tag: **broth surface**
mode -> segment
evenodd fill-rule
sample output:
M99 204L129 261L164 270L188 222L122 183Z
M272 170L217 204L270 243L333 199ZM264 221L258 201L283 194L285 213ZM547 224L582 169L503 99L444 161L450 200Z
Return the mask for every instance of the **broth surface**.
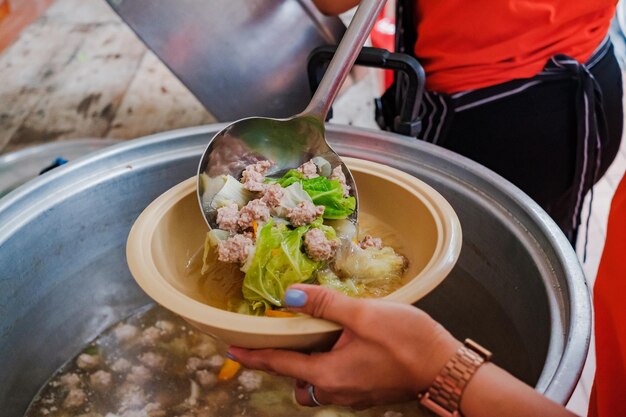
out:
M289 417L379 417L422 416L417 402L377 407L358 412L339 407L321 407L311 408L299 406L293 398L293 381L289 378L273 376L262 372L242 369L229 381L217 381L217 375L225 359L225 346L214 339L197 331L177 316L160 306L146 308L105 331L79 354L57 371L35 397L26 413L26 417Z

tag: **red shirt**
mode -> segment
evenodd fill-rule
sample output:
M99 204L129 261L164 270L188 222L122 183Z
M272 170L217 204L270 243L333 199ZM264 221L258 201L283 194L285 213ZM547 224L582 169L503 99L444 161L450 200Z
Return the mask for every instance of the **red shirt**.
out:
M418 39L415 46L415 53L424 67L427 77L427 90L450 93L494 85L515 79L532 77L542 70L548 59L556 54L566 54L583 63L587 60L606 35L616 7L617 0L417 0Z
M626 173L616 191L611 204L608 222L606 240L595 282L593 295L594 301L596 348L596 372L589 405L588 417L626 417L626 250Z

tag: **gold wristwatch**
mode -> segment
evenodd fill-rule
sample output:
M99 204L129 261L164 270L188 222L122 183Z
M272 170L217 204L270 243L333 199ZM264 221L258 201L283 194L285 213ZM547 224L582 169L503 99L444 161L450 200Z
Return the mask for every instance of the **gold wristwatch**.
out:
M469 381L480 366L491 358L492 353L475 342L470 339L466 339L463 345L448 362L442 370L426 393L420 394L419 397L421 406L441 417L460 417L461 415L459 410L461 397L466 386Z

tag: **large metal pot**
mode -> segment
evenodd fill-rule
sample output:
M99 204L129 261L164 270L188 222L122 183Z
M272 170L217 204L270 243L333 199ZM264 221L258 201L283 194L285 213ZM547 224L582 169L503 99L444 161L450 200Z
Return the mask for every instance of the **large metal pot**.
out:
M119 140L113 139L97 139L75 139L48 143L30 147L17 151L0 155L0 198L26 182L38 176L42 170L51 167L57 158L65 160L73 160L87 154L119 142Z
M34 394L50 374L103 330L149 301L130 276L123 251L130 227L143 208L166 189L194 174L201 153L210 137L224 126L213 125L167 133L114 146L59 168L23 186L0 201L0 406L3 416L21 416ZM433 145L387 133L329 126L328 138L340 154L388 164L423 179L445 196L456 210L463 226L464 240L460 260L448 279L418 304L461 338L470 336L494 351L495 361L557 402L565 403L575 386L585 360L590 334L590 301L584 278L573 249L551 219L523 193L498 176L471 161Z

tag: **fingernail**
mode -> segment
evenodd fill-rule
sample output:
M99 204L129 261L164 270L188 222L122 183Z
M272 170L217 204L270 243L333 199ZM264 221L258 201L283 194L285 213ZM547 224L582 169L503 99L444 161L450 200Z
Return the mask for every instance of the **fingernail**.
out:
M225 356L230 359L234 361L237 361L236 357L231 353L227 351Z
M284 301L287 306L294 307L302 307L306 304L307 300L307 294L303 291L295 289L289 289L285 292Z

